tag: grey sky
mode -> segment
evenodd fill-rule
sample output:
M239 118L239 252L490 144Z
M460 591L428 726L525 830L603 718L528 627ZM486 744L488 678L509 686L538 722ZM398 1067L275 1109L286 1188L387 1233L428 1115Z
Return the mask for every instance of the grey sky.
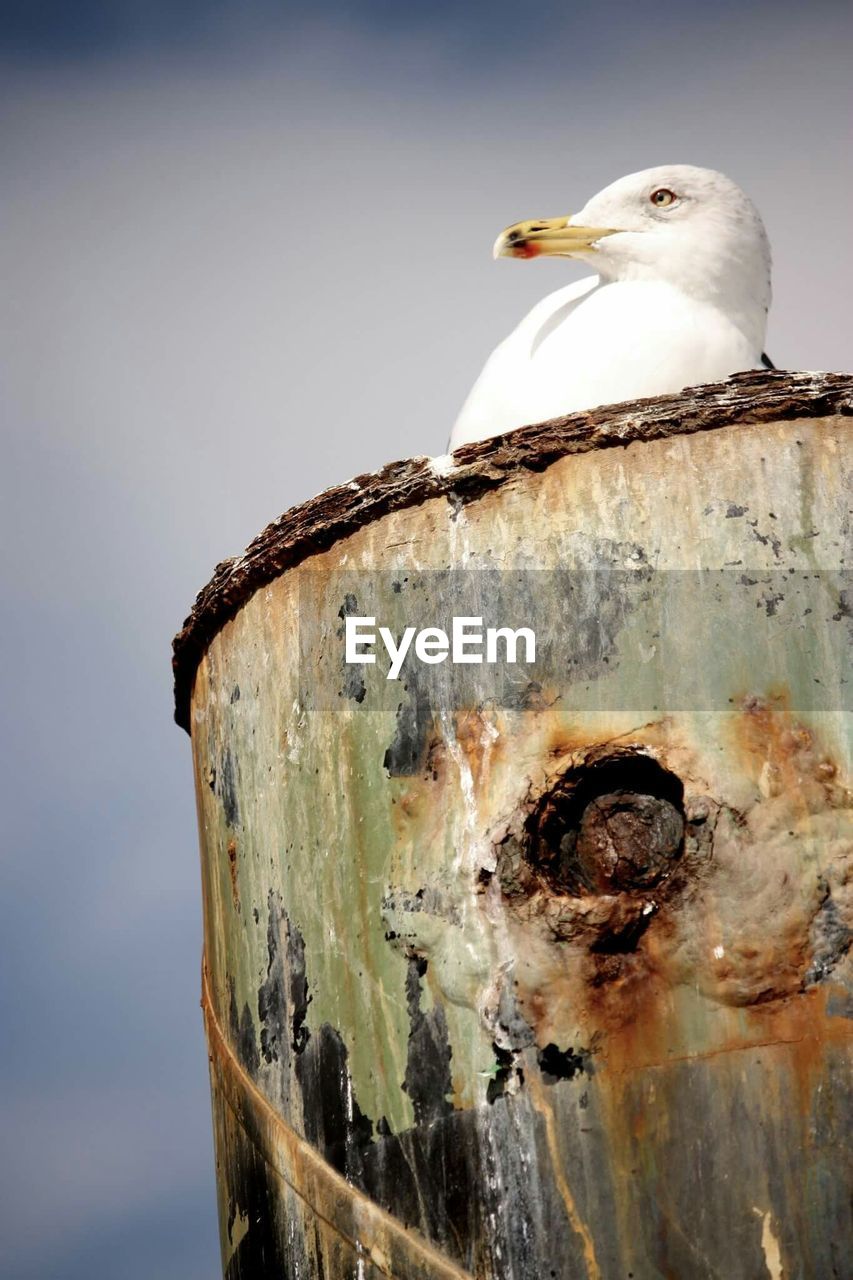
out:
M767 349L783 367L850 368L850 17L840 5L762 8L658 6L644 23L629 6L561 9L552 31L507 38L511 7L496 6L497 32L414 7L410 25L384 19L385 5L337 5L315 22L256 6L257 30L236 27L233 6L220 5L221 29L146 27L141 38L37 40L32 29L9 23L2 74L2 300L4 702L7 710L0 988L3 1034L0 1101L0 1272L7 1277L209 1279L218 1269L205 1052L199 1010L200 897L189 743L170 722L169 639L217 560L240 549L271 517L326 485L400 455L443 450L453 415L489 350L535 299L579 272L560 263L491 262L495 233L516 218L567 212L620 173L671 160L717 166L745 185L763 211L774 249L776 295Z

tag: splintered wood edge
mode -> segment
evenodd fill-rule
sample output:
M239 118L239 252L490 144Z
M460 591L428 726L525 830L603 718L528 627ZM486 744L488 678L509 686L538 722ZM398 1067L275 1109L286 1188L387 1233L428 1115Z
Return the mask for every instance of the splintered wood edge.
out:
M472 501L526 471L541 472L566 455L745 424L853 414L853 376L844 374L768 371L740 373L725 382L687 389L676 395L633 401L554 419L464 446L449 457L434 459L420 456L395 462L330 489L285 512L252 541L243 554L219 563L209 584L202 589L173 644L175 721L189 732L192 687L197 667L214 636L254 593L282 573L384 515L444 496L458 504Z

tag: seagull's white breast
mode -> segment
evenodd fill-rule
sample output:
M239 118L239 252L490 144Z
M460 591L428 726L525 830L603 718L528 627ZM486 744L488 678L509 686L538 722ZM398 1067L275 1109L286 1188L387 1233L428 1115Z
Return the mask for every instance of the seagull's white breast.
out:
M602 282L596 275L546 296L493 352L460 412L451 436L450 448L515 428L604 404L679 391L687 386L713 381L760 364L761 353L731 319L707 302L694 299L667 282L649 280Z

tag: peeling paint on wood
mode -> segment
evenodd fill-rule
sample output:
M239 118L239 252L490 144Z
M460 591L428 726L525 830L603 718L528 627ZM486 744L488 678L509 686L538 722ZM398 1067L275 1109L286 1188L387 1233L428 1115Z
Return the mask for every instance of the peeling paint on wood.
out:
M850 790L850 377L746 374L720 387L566 419L465 448L445 467L414 459L330 492L274 523L243 556L220 567L176 642L177 719L191 727L201 839L205 924L204 1007L210 1048L224 1274L232 1280L261 1276L475 1277L482 1280L847 1276L853 1250L850 1068L853 1037L853 801ZM344 617L374 611L399 630L409 618L443 617L460 602L466 612L519 608L560 639L535 668L406 668L396 683L381 668L342 664Z

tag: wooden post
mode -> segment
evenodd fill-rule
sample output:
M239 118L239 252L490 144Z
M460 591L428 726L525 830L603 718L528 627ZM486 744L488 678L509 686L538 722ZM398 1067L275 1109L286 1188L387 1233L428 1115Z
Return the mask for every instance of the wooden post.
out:
M465 447L450 460L411 459L329 491L278 519L238 558L220 565L175 642L177 721L192 732L202 856L205 944L203 1000L210 1054L224 1274L228 1277L480 1277L484 1280L840 1277L850 1274L853 813L850 791L850 429L853 377L758 372L673 397L594 411ZM398 640L406 626L452 629L453 616L535 633L536 657L495 638L498 662L427 662L410 652L396 681L378 636L372 666L344 662L347 627L368 616Z

